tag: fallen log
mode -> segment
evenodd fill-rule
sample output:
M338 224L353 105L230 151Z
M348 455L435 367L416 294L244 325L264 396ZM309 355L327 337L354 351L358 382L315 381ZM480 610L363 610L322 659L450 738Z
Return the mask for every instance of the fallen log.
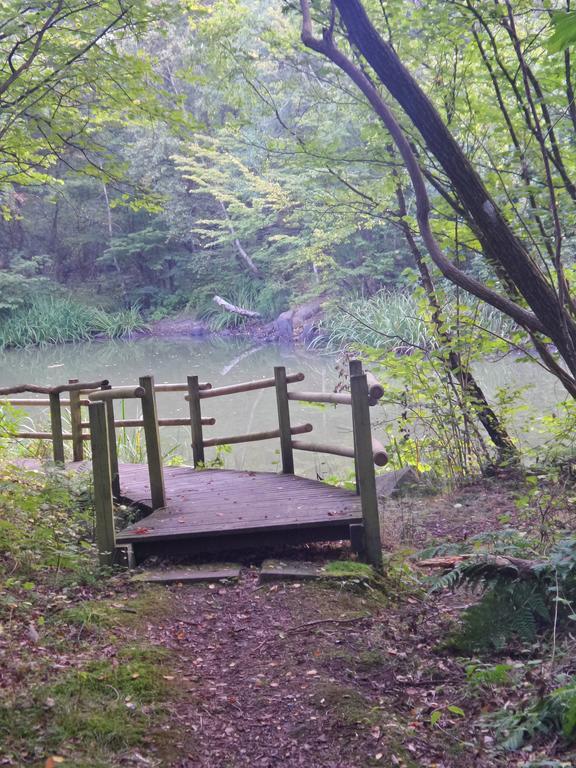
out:
M470 561L477 565L492 569L495 573L513 571L520 577L534 577L546 564L541 561L535 561L509 556L498 555L460 554L462 555L444 556L414 562L417 566L429 569L442 569L446 571L452 570L461 564Z
M253 318L260 318L263 316L258 312L254 311L243 308L232 304L216 294L213 298L214 302L225 310L229 312L237 314L244 317Z

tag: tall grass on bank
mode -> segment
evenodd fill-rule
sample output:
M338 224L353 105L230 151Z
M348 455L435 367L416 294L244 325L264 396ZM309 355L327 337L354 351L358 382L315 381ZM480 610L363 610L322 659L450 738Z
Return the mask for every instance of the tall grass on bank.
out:
M322 333L314 345L324 345L333 349L341 349L347 346L377 347L384 351L406 353L415 348L430 350L437 348L438 344L428 307L424 313L417 296L405 291L391 291L385 290L369 298L351 299L329 312L322 325ZM465 306L457 302L455 296L448 295L442 307L443 318L448 328L453 328L459 323L478 326L500 336L507 336L514 328L514 323L492 307L478 303Z
M130 335L146 326L137 309L130 309L112 313L108 313L96 308L83 305L70 298L54 297L39 297L26 307L17 310L6 319L0 321L0 348L21 347L62 343L87 340L101 334L109 338L117 338Z

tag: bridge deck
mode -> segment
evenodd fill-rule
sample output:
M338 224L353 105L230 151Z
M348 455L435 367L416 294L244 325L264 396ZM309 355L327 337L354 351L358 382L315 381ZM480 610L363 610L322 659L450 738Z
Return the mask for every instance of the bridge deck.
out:
M165 468L166 507L152 512L138 522L127 527L117 535L117 544L154 542L224 536L269 533L278 534L278 541L282 541L283 534L295 531L301 532L300 540L306 540L308 530L310 539L329 539L347 537L348 525L362 521L359 497L350 491L330 486L318 481L296 476L256 472L243 472L228 470L196 470L186 467ZM120 469L122 498L149 508L150 489L147 468L143 465L122 465Z

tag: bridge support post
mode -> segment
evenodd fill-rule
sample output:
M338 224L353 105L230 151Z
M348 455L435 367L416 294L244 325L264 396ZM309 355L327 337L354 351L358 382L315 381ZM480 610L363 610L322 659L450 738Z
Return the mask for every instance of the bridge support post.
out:
M82 435L82 415L80 401L80 391L71 389L69 393L70 403L70 415L72 439L73 459L76 463L84 460L84 451ZM79 383L79 379L69 379L68 384L75 384Z
M283 474L294 474L294 464L291 427L288 394L286 376L286 369L282 366L276 366L274 371L280 438L282 469Z
M53 459L56 464L65 464L64 443L60 397L59 393L49 392L51 428L53 451Z
M191 429L192 446L194 467L196 468L205 462L202 424L200 394L199 384L197 376L187 376L188 391L188 395Z
M95 516L96 516L96 539L100 565L112 566L114 561L115 543L114 515L108 433L106 408L103 401L89 404L89 415L91 442Z
M165 493L158 421L154 385L154 380L152 376L146 376L139 379L140 386L146 391L142 399L142 410L151 493L152 509L154 510L165 506Z
M369 393L366 375L362 373L351 373L350 381L352 404L352 412L355 452L356 473L361 503L364 531L366 556L369 563L377 570L381 570L383 566L379 515L373 459L369 402ZM355 368L351 365L351 372Z
M108 433L108 438L110 462L111 469L112 487L113 497L120 498L120 483L118 457L114 409L114 399L109 399L104 401L106 410ZM101 386L104 391L112 388L110 384Z

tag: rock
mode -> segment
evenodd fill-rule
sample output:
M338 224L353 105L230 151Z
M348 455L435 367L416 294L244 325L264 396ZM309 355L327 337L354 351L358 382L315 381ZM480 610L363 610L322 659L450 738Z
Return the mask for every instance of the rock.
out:
M405 467L399 470L392 470L376 476L376 487L378 496L384 498L398 495L408 492L421 484L420 478L414 469L410 467Z
M274 322L274 328L275 334L278 340L284 341L293 339L293 332L294 328L293 323L294 310L287 310L279 315Z

